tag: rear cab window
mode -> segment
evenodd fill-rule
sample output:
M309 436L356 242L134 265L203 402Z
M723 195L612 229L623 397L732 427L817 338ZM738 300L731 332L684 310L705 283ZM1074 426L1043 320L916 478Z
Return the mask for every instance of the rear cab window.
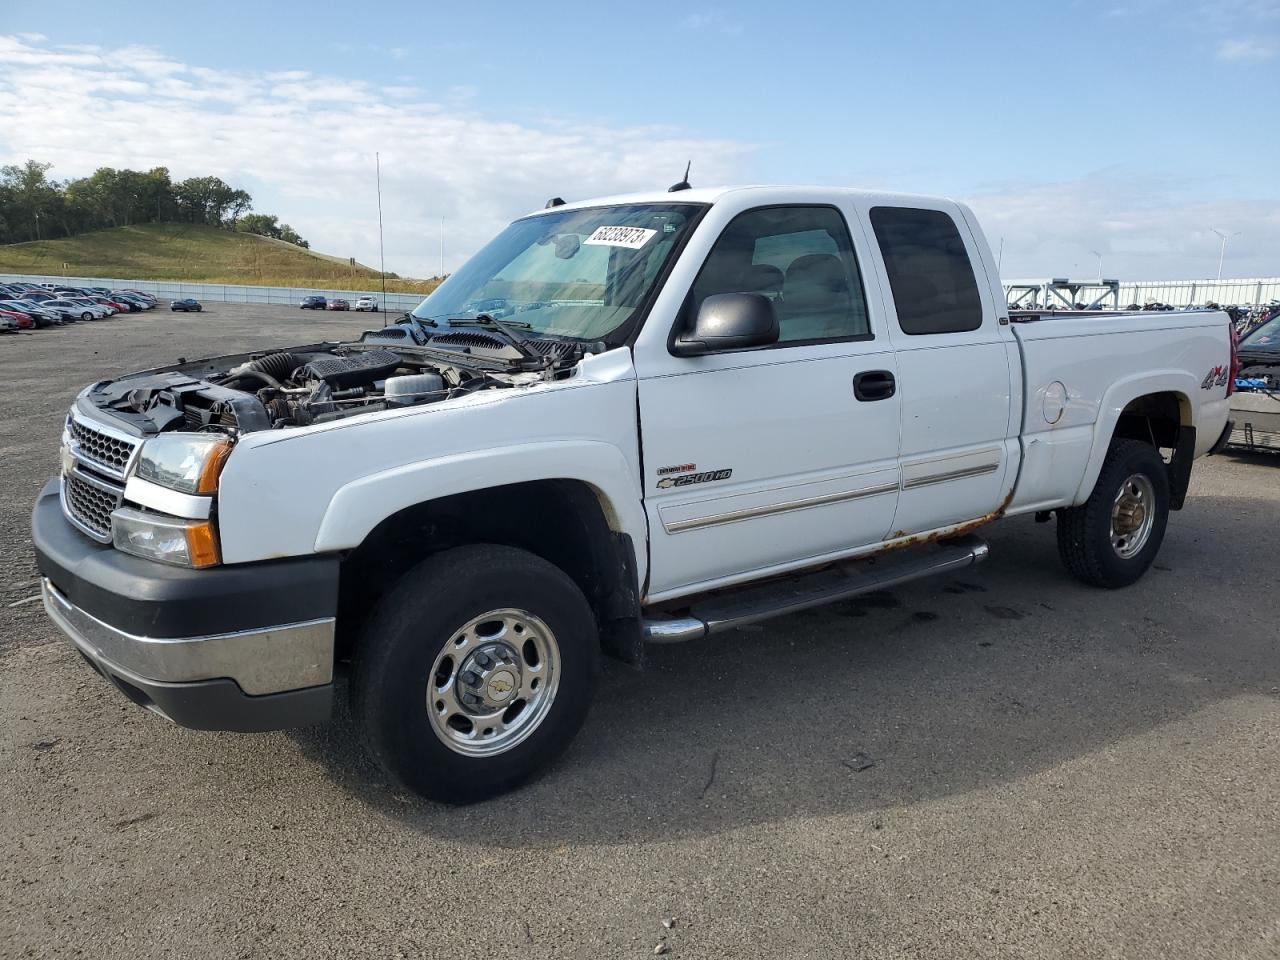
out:
M973 267L960 232L951 216L940 210L880 206L871 208L870 220L886 269L901 330L908 335L948 334L977 330L983 322L982 302Z

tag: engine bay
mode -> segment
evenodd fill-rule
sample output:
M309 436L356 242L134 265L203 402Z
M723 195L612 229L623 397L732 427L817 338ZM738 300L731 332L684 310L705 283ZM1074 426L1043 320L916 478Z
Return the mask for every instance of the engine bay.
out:
M412 321L365 332L358 341L322 343L193 361L181 359L173 365L94 384L83 398L99 411L126 422L143 435L175 430L244 433L322 423L374 411L420 406L483 390L506 389L570 376L584 355L605 349L603 345L553 337L516 335L504 326L445 327L438 333Z

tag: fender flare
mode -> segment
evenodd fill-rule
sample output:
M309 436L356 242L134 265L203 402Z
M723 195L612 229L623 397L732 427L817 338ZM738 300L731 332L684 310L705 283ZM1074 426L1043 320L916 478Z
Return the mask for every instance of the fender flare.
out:
M356 548L381 521L406 508L453 495L529 481L558 479L583 482L596 494L609 527L616 533L625 534L635 546L638 581L644 584L647 573L647 523L640 497L639 484L621 449L601 441L568 440L506 446L434 458L384 470L348 483L336 490L325 510L313 547L317 554Z
M1196 426L1195 422L1196 406L1192 401L1199 387L1199 379L1184 370L1167 369L1145 372L1117 381L1104 394L1094 426L1093 442L1084 474L1071 504L1076 507L1086 501L1091 494L1100 472L1121 414L1127 405L1142 396L1160 393L1173 393L1185 398L1192 413L1192 427Z

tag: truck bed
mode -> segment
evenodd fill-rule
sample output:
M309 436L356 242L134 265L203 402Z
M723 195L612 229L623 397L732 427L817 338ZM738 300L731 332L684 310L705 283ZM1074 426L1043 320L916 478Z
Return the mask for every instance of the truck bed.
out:
M1221 434L1228 417L1226 386L1230 364L1229 318L1221 311L1090 313L1082 311L1040 315L1015 322L1013 329L1019 347L1023 384L1022 466L1010 514L1078 504L1087 496L1097 478L1107 439L1126 404L1137 396L1164 391L1177 397L1184 422L1196 422L1196 456L1207 452Z

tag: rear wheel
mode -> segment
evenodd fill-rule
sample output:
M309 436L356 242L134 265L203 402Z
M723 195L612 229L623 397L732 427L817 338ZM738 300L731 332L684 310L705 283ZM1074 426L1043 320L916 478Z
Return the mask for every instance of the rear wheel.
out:
M1060 557L1069 571L1080 580L1095 586L1117 588L1132 584L1144 574L1153 561L1161 545L1167 524L1170 500L1167 468L1156 449L1143 441L1113 440L1091 496L1083 505L1058 512L1057 533Z
M374 609L358 648L353 679L353 711L372 754L388 772L411 790L441 802L464 803L484 799L515 787L561 754L585 719L594 685L599 640L593 616L582 592L564 572L533 554L505 546L479 545L447 550L410 570Z

